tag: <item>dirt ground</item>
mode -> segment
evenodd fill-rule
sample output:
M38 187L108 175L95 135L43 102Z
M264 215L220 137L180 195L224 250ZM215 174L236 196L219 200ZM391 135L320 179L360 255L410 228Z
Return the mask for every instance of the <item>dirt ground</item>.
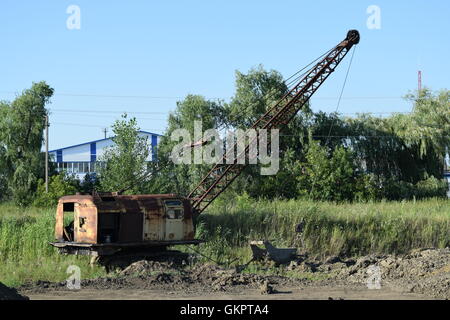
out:
M212 294L202 294L198 293L190 294L184 292L160 290L138 290L130 289L112 290L84 289L74 292L55 292L35 294L29 294L30 300L101 300L105 299L112 300L181 300L185 299L192 300L257 300L261 299L268 300L332 300L402 300L426 300L433 299L425 295L419 294L398 292L391 289L372 290L362 287L328 287L307 287L303 288L293 287L280 287L280 292L269 295L261 295L258 289L246 289L239 292L229 293L216 292Z
M282 266L283 276L244 272L240 266L230 269L225 269L213 264L196 264L192 266L170 262L161 262L144 260L135 262L124 269L111 274L108 278L82 280L80 290L68 290L66 282L52 283L41 281L24 285L17 289L19 293L32 299L149 299L153 300L164 299L222 299L226 300L265 299L381 299L385 300L396 299L450 299L450 248L445 249L427 249L417 250L403 256L385 255L381 256L371 255L355 259L334 257L318 260L310 257L300 256L288 265ZM266 264L269 269L270 264L258 263L263 271Z

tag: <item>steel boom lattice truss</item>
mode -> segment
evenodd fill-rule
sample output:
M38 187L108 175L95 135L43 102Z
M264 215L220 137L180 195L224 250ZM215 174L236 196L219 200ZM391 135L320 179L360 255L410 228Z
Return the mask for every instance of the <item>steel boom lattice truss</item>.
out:
M351 30L347 33L347 37L335 47L329 51L327 55L308 71L306 75L287 93L271 108L253 124L252 129L281 129L288 124L297 113L308 101L314 93L335 69L354 45L359 43L359 34L357 30ZM222 192L226 189L241 172L244 168L246 164L238 164L237 158L240 156L234 157L231 162L226 153L218 164L215 165L188 196L192 201L193 209L199 214ZM249 151L249 142L245 142L245 152ZM233 151L236 147L238 142L237 141L233 147Z

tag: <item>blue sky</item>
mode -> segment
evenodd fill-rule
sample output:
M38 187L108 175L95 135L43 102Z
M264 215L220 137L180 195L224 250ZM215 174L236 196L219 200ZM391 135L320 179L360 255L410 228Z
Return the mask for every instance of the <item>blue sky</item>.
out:
M0 100L12 100L17 92L29 87L33 81L45 80L56 90L51 105L50 149L103 138L102 128L110 126L123 110L136 116L142 129L162 134L166 126L167 113L175 108L177 100L190 93L201 94L209 98L229 99L234 93L234 70L246 71L262 63L266 69L276 69L286 78L345 38L348 29L359 29L362 39L356 49L348 80L339 109L341 113L410 111L411 105L400 98L417 87L417 69L423 71L423 85L436 90L449 87L450 64L447 59L450 49L450 2L442 0L421 1L417 0L291 1L232 0L222 1L132 1L43 0L39 1L2 0L0 7L0 37L2 45L0 52ZM328 112L335 110L350 58L348 56L312 99L312 109ZM68 5L80 6L81 29L69 30L66 25ZM381 11L381 29L368 29L366 23L369 15L366 11L370 5L377 5Z

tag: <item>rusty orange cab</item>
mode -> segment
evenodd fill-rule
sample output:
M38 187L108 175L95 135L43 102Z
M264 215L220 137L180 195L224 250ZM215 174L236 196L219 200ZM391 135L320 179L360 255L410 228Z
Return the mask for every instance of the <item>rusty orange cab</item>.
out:
M174 194L132 195L120 195L116 193L106 193L102 194L63 196L59 201L56 214L55 237L57 241L50 243L64 253L98 256L112 255L120 252L135 251L139 250L144 251L159 249L164 249L168 246L180 244L197 244L202 241L194 239L194 229L192 208L189 200Z

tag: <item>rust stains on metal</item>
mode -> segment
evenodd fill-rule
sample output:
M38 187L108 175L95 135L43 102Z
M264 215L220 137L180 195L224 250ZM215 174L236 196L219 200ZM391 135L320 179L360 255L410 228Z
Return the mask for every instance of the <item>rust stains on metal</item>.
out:
M114 250L127 244L138 247L173 243L195 243L193 222L192 208L189 200L174 194L138 195L120 195L116 193L101 193L103 194L67 196L60 198L56 212L55 235L56 242L51 244L59 248L77 248L76 253L85 248L92 250L100 245L110 247L114 245Z

